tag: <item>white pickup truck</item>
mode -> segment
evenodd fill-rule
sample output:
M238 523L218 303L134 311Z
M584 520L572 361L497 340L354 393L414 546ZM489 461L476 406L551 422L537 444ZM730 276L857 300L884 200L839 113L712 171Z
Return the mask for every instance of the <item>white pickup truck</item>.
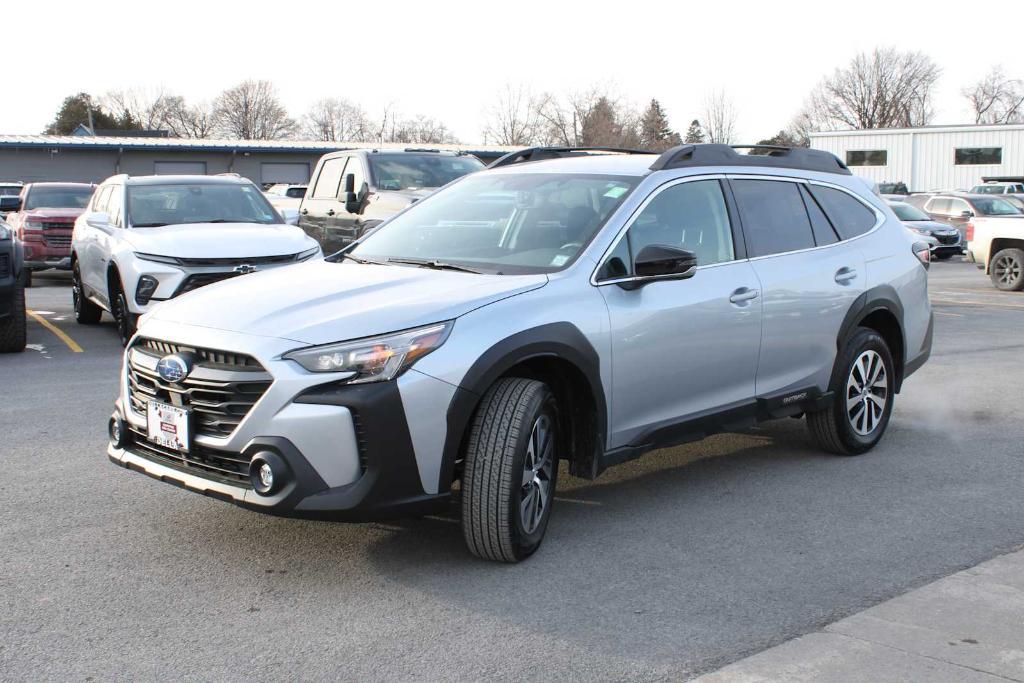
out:
M1006 291L1019 291L1024 289L1024 215L1012 217L972 217L966 226L967 258L988 274L995 288Z

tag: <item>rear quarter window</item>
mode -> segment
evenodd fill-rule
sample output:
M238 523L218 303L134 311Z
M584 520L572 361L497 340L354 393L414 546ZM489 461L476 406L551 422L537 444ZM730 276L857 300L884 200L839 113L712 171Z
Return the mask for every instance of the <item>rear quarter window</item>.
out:
M813 196L824 211L843 240L850 239L870 231L876 223L876 214L861 202L845 192L833 188L812 184L807 187Z

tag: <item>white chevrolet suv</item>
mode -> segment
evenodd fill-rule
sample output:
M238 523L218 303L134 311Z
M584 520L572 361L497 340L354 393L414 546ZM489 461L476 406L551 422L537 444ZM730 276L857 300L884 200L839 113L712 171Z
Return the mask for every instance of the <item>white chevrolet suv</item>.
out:
M154 176L132 177L120 175L109 178L96 189L84 214L76 220L72 242L73 303L77 322L84 324L96 324L106 309L116 321L123 345L133 336L138 317L150 310L153 305L220 280L303 261L322 254L318 244L289 222L297 222L297 212L279 213L250 180L229 176Z

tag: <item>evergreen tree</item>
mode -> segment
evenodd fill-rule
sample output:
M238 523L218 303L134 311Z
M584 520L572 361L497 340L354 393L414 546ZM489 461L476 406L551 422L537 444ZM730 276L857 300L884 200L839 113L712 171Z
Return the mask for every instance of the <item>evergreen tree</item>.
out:
M652 99L640 120L640 144L642 148L654 151L663 151L681 143L679 135L671 129L665 111L656 99Z
M64 135L70 134L80 125L89 126L91 116L93 129L139 130L141 126L127 111L120 117L113 116L99 107L88 93L81 92L65 98L53 121L45 129L45 134Z
M699 120L694 119L691 123L687 131L684 142L688 144L705 143L705 136Z

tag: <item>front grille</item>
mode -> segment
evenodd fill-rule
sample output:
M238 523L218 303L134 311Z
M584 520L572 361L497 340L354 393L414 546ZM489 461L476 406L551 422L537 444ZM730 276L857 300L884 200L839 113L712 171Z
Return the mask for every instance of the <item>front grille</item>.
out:
M248 474L249 460L240 454L221 451L194 444L188 453L181 453L161 446L149 441L144 434L134 429L129 430L130 447L132 451L150 460L182 471L236 486L251 488L251 483Z
M0 278L5 278L10 276L11 267L10 264L10 258L9 254L0 254Z
M187 277L181 284L176 291L173 296L177 296L216 282L238 276L240 273L229 271L227 272L217 272L193 274Z
M53 229L72 230L74 225L74 221L50 221L42 220L41 225L44 230Z
M133 346L128 355L129 396L132 409L140 415L146 416L148 401L153 400L188 409L192 415L192 430L194 435L222 438L230 435L264 394L272 382L272 377L255 359L239 354L177 345L145 339ZM169 383L162 380L155 370L156 364L167 352L193 355L195 364L189 376L179 383Z
M71 247L72 237L70 233L66 234L44 233L44 238L46 245L54 247Z
M956 245L959 241L959 235L957 234L945 236L946 235L936 236L936 237L941 244L948 245Z
M287 263L295 261L299 254L288 254L286 255L280 255L245 258L239 257L217 258L193 258L179 257L178 261L181 266L191 267L232 266L241 264L245 264L257 266L262 265L270 265Z

